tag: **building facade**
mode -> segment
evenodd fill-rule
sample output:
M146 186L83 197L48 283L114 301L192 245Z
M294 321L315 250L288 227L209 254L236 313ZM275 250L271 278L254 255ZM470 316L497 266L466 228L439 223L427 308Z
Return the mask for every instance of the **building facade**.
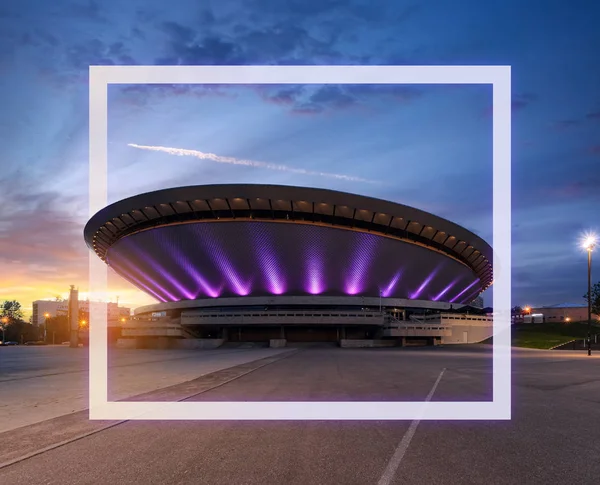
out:
M164 323L165 335L202 339L237 339L241 341L374 339L381 335L385 314L406 323L412 315L455 310L471 302L493 283L492 249L483 239L457 224L415 208L378 199L322 189L265 185L211 185L173 188L139 195L109 205L91 218L84 230L85 242L98 257L131 284L155 298L158 303L137 309L127 332L140 336L146 323L149 335L160 336L159 322Z
M46 313L49 317L64 316L68 315L68 310L69 304L68 300L59 301L45 300L38 300L33 302L32 307L33 307L32 320L32 324L43 325L45 322ZM108 303L107 309L109 322L116 322L124 318L128 319L131 314L131 309L126 307L122 307L115 303ZM89 314L89 300L79 300L79 311L85 314Z
M588 309L586 304L564 303L533 308L532 307L530 313L542 315L544 322L585 322L588 318ZM598 321L600 316L592 314L592 320Z

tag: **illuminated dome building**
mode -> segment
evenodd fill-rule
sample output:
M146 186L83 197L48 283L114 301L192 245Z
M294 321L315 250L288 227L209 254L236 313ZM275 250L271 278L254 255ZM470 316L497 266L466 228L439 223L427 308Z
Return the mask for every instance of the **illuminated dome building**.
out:
M218 337L230 340L261 341L282 338L294 341L373 337L382 326L381 308L393 319L406 319L407 312L442 311L469 303L492 284L492 248L481 238L452 222L411 207L373 198L322 189L267 185L232 185L182 186L139 195L109 205L91 218L84 231L86 243L113 270L141 290L154 297L159 303L136 309L138 320L170 321L182 327L181 336Z

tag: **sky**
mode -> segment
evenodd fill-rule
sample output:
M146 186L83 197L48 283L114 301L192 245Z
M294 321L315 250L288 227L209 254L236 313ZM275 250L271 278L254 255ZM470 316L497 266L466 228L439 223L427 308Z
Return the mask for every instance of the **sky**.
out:
M86 296L89 255L81 234L88 216L88 69L89 65L511 65L513 78L512 213L512 303L538 306L566 302L582 303L587 283L587 257L577 244L584 232L600 230L600 30L597 23L600 7L595 1L516 0L407 2L318 0L186 1L179 0L81 1L10 0L0 5L0 300L17 298L28 312L33 300L65 296L72 283ZM173 86L123 85L109 87L109 203L142 192L175 186L214 183L265 183L323 187L396 201L450 219L492 243L492 189L491 88L487 86L366 85L299 86ZM155 302L112 272L109 279L111 298L132 307ZM285 167L241 165L136 148L130 144L184 149Z

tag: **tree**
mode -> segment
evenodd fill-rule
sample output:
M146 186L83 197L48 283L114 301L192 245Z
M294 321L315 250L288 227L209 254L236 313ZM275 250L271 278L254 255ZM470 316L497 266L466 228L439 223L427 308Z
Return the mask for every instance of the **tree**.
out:
M32 325L26 323L23 319L23 312L21 308L21 304L15 300L0 302L0 321L4 331L4 336L6 341L14 341L21 342L26 339L28 340L35 336L35 330Z
M23 312L21 308L21 304L15 300L10 301L8 300L2 303L0 307L0 317L7 317L11 321L22 320L23 316Z
M592 313L596 315L600 315L600 282L597 282L592 286L591 291L591 309ZM588 298L588 293L583 296L587 304Z
M512 308L511 313L514 314L522 314L523 312L523 311L522 307L518 306L516 306Z
M68 321L68 317L65 315L59 315L54 317L49 317L46 321L47 326L46 331L46 339L47 343L61 343L69 340L70 336Z

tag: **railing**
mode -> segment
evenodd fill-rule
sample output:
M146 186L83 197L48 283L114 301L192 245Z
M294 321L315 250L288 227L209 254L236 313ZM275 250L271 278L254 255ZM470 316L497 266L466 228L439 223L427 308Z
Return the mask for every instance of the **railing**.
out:
M410 315L409 318L410 321L416 322L420 324L424 324L424 323L423 319L421 319L414 315Z

